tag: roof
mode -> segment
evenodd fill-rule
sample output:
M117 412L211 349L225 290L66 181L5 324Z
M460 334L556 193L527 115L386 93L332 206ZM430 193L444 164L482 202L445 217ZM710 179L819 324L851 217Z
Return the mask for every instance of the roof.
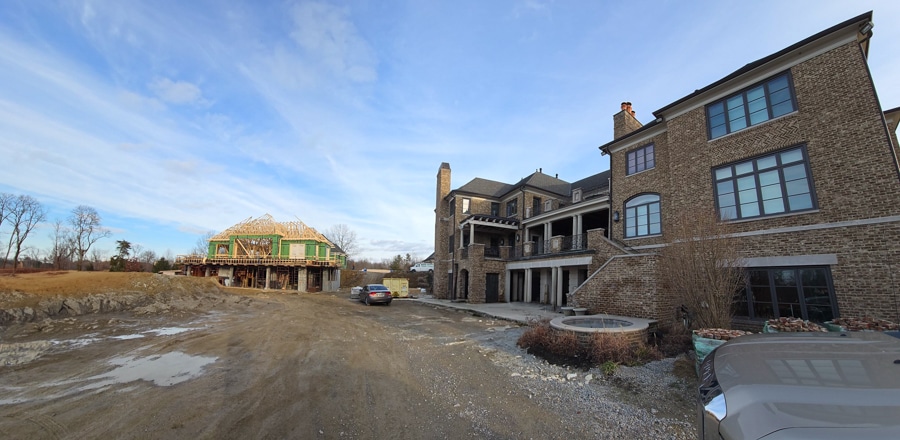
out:
M223 231L209 239L209 241L218 241L227 240L236 235L277 235L286 240L313 240L334 246L328 239L313 228L309 227L299 220L292 222L276 222L271 215L267 214L255 219L251 217Z
M509 192L514 188L512 185L486 179L479 178L475 178L468 183L457 189L457 191L498 198Z
M459 188L454 192L459 192L466 193L494 198L500 198L514 191L527 186L563 196L568 196L571 192L572 187L570 183L538 171L526 177L514 184L508 184L496 181L480 178L475 178Z
M751 71L813 42L850 26L871 21L872 17L872 11L865 13L840 23L790 46L780 51L747 64L721 79L691 93L653 112L656 119L637 130L633 131L599 147L603 152L611 145L620 141L636 135L662 122L663 113L672 108Z
M602 188L605 188L609 186L609 179L611 175L610 169L602 172L585 178L572 183L570 188L574 189L581 188L583 192L587 192Z

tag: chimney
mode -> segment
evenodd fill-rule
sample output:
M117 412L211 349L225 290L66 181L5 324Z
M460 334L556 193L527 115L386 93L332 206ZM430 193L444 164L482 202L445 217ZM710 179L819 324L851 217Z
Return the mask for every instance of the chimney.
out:
M618 139L642 127L642 125L635 117L635 112L632 108L632 102L621 102L621 110L613 116L614 120L614 139Z

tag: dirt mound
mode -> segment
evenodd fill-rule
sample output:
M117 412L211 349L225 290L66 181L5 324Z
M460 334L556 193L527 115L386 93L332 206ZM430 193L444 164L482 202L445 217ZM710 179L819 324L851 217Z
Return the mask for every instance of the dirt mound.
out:
M226 301L231 295L227 293L212 278L180 277L146 273L80 272L65 271L34 273L0 277L0 325L37 321L42 319L75 316L91 313L101 313L133 310L137 313L150 313L166 311L172 308L193 309L205 303Z

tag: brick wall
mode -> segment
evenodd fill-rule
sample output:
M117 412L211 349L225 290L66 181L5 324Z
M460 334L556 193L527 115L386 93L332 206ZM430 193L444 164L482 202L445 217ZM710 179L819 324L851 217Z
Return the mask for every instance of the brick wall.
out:
M665 132L655 137L656 168L625 177L627 149L611 154L613 189L612 209L624 212L623 205L628 198L646 191L661 195L663 237L624 240L628 246L638 247L665 243L665 233L673 227L674 214L678 209L715 210L712 174L712 168L801 144L806 145L818 209L811 212L734 222L737 232L750 235L742 238L747 257L790 256L817 254L837 254L838 264L831 267L840 313L845 316L863 314L900 321L897 269L892 264L900 264L900 202L900 184L891 146L863 55L856 43L848 43L790 68L798 106L797 112L710 141L707 136L705 107L701 106L666 121ZM605 269L594 283L599 298L577 298L596 307L638 307L616 297L605 283L624 283L610 273L622 270L632 273L636 281L624 284L627 289L641 284L646 273L642 268L616 261L616 270ZM622 240L624 221L612 225L612 237ZM778 228L802 229L778 234ZM632 302L646 302L646 294L636 293L641 300ZM809 230L825 224L838 227Z
M637 317L649 319L663 319L673 315L673 301L657 290L656 271L657 256L653 254L638 254L636 255L617 255L606 261L601 270L594 272L582 286L571 295L572 303L578 307L586 307L589 314L605 313L615 315Z

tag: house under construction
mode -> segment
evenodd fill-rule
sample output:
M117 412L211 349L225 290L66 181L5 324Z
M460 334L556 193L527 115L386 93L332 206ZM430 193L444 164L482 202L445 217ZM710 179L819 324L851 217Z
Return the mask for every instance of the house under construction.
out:
M178 256L176 262L184 265L184 274L192 276L217 276L227 286L299 291L304 292L336 291L340 284L340 269L346 265L346 255L324 236L301 221L277 222L268 214L256 219L250 218L210 238L207 254Z

